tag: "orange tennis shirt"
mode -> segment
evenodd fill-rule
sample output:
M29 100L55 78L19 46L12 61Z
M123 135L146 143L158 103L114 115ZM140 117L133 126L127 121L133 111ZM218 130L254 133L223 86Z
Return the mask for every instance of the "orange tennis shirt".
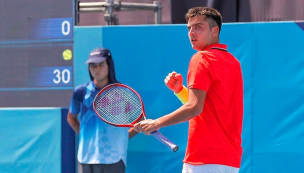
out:
M207 92L203 110L201 114L191 119L189 122L188 142L184 162L192 165L213 164L217 164L226 165L239 168L241 163L242 149L241 142L241 138L243 114L243 82L240 62L231 54L227 50L227 46L222 44L213 44L203 50L194 54L190 61L187 79L188 89L199 89Z

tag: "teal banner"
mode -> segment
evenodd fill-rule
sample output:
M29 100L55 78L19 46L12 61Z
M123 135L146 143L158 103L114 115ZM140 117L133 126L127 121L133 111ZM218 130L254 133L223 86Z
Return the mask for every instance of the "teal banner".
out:
M60 143L61 139L61 117L60 108L19 108L9 109L1 108L0 111L0 140L1 138L0 147L0 173L7 173L61 173L61 147Z

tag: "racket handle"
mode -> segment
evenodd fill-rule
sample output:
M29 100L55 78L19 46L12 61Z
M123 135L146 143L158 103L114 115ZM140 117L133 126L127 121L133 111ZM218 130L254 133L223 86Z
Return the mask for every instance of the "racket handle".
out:
M179 147L175 144L169 140L169 139L164 136L159 132L158 131L155 131L151 132L151 134L152 135L163 144L168 147L171 151L175 152L177 151Z

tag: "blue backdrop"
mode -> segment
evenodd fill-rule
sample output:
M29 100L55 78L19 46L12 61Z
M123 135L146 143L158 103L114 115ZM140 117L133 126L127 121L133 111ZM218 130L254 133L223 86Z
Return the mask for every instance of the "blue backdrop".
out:
M304 140L303 135L304 121L304 106L302 100L304 93L303 87L304 83L304 73L303 64L304 48L302 42L304 36L303 23L287 22L279 23L264 23L224 24L221 34L220 41L228 46L228 50L240 60L242 66L244 81L244 105L243 142L244 152L242 162L241 173L279 172L286 173L294 173L301 172L304 167L300 164L304 159L303 150ZM124 83L134 88L140 93L144 100L147 116L151 118L156 118L166 114L178 108L181 104L165 86L163 80L169 72L176 71L186 77L187 69L189 60L195 51L191 47L187 35L186 25L163 25L159 26L124 26L102 27L75 27L75 85L88 81L87 68L84 64L90 51L96 47L102 46L110 49L114 58L118 79ZM159 130L180 146L180 150L173 154L151 137L140 134L130 141L127 173L132 173L165 172L163 173L181 172L182 164L187 138L187 123L180 124Z

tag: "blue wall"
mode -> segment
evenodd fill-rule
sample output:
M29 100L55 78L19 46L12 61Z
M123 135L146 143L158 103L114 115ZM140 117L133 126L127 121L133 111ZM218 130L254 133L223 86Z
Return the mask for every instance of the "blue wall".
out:
M228 45L228 50L240 60L243 70L245 97L244 103L243 144L244 150L241 173L281 172L286 173L301 172L304 167L300 164L304 159L304 139L303 135L304 121L304 106L302 102L304 95L304 67L304 48L302 42L304 40L303 23L284 22L276 23L224 24L220 38L221 42ZM120 81L132 87L139 92L143 99L148 117L157 118L174 110L181 105L172 93L165 86L163 80L168 73L174 70L186 77L187 69L189 60L195 51L191 47L187 35L186 25L162 25L160 26L118 26L96 27L75 27L75 80L76 85L86 82L88 78L88 69L84 64L90 51L96 47L102 46L110 49L115 61L117 76ZM177 153L172 153L150 136L138 135L130 141L127 173L180 172L187 139L187 123L181 124L161 129L160 131L181 147Z

